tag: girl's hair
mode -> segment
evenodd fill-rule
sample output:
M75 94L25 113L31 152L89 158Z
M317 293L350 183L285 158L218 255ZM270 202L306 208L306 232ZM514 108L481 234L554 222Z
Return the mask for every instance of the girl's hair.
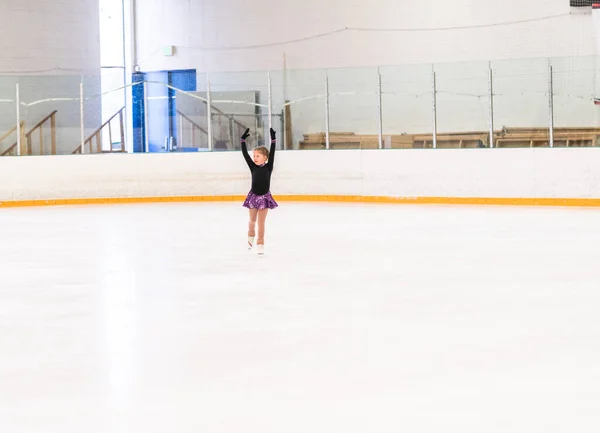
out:
M262 154L268 161L269 155L269 150L264 146L259 146L254 149L254 151L256 151Z

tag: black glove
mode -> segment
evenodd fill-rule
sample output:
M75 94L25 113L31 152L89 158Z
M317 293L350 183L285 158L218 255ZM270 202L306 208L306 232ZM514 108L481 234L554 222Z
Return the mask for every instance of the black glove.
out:
M245 141L250 135L250 129L248 128L244 133L241 138L242 141Z
M270 128L270 133L271 141L275 141L276 139L276 133L274 129L272 128Z

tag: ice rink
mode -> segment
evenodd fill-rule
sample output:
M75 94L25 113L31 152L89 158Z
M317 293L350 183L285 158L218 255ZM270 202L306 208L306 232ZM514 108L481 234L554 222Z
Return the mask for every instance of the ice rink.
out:
M237 203L165 204L0 209L0 432L11 433L515 433L600 432L600 209L283 203L267 219L266 255L261 258L246 249L247 212Z

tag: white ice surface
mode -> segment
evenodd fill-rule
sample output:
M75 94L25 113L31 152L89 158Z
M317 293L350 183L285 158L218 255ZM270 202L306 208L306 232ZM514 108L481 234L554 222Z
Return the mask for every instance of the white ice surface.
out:
M239 203L183 204L0 209L0 433L506 433L600 432L600 209L296 204L284 203L267 218L266 257L260 258L246 250L246 213Z

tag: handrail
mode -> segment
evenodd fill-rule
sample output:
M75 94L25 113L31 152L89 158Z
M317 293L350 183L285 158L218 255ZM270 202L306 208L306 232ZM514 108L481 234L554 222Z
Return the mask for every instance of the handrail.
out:
M25 134L27 145L27 154L32 154L32 135L38 128L40 132L40 154L44 154L43 127L44 123L51 119L51 154L56 156L56 115L59 110L54 110L37 124L28 132Z
M124 124L123 113L126 107L124 106L119 110L98 128L84 141L84 146L89 145L89 153L94 153L93 148L93 139L96 138L96 153L102 153L101 132L107 125L109 130L109 141L111 145L111 150L107 151L112 154L112 130L111 123L118 115L120 122L120 130L121 148L118 152L124 152L125 150ZM82 145L80 145L71 153L74 154L82 153Z
M196 129L200 130L203 133L208 137L208 131L182 112L176 108L176 115L180 116L181 119L185 119L192 125L191 130L191 141L193 146L195 143L195 135ZM180 143L183 143L184 130L183 127L183 120L179 124L179 129L180 133L179 138Z
M86 142L89 141L99 132L106 126L115 118L120 114L121 114L125 107L123 107L117 112L96 130L85 140Z
M31 136L33 132L34 131L40 127L41 127L43 123L55 116L58 111L59 110L55 110L48 115L31 129L27 134L26 132L26 136Z
M16 126L12 128L1 137L0 138L0 142L1 142L8 137L14 132L17 132L15 131L19 128ZM21 122L21 126L22 128L24 123L22 120Z
M176 113L181 116L197 128L201 130L203 132L208 135L208 132L202 127L196 123L187 116L180 111L176 109ZM235 116L236 115L228 114L216 108L211 108L215 111L227 117ZM243 129L248 128L248 126L243 124L234 118L233 119L234 124L238 125L239 126Z
M0 156L4 156L8 155L12 153L14 149L16 149L18 142L18 140L15 142L8 148L0 154ZM0 138L0 142L9 137L12 133L17 131L19 129L18 125L10 129L7 133L6 133ZM23 132L25 131L23 131L25 127L25 122L21 120L20 125L20 132L22 137L24 137Z
M232 114L228 114L219 109L215 107L211 107L211 110L223 115L231 118L235 124L239 126L244 130L249 127L248 126L243 124L235 119Z
M203 127L199 125L194 121L180 111L176 109L176 113L185 119L189 122L195 127L203 132L208 135L208 132Z
M248 126L235 119L235 114L228 114L215 107L210 108L219 115L227 117L230 121L230 138L233 142L233 125L239 126L243 130L247 129ZM178 115L182 118L188 121L192 126L192 143L196 142L195 141L195 130L197 129L204 133L208 137L208 131L182 112L176 108L176 115ZM183 127L184 126L180 125L180 135L179 140L183 143Z
M56 155L56 115L59 110L54 110L39 122L30 130L27 132L24 131L25 127L25 121L20 122L22 154L24 155L28 155L32 153L32 136L35 131L39 129L40 131L40 154L44 154L43 141L43 125L49 120L51 120L52 155ZM5 156L11 154L16 148L18 144L18 139L10 147L0 154L0 156ZM0 139L0 142L9 136L18 129L16 125Z
M4 156L8 155L17 147L17 143L14 143L13 145L9 147L6 151L3 152L0 156Z

